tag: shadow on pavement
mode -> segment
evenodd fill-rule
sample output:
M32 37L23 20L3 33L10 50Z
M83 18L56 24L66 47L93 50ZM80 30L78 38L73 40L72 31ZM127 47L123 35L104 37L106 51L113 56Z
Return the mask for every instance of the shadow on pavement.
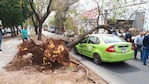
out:
M140 69L131 65L124 62L119 62L115 63L104 63L99 66L101 66L114 72L119 73L128 73L133 72L140 71Z

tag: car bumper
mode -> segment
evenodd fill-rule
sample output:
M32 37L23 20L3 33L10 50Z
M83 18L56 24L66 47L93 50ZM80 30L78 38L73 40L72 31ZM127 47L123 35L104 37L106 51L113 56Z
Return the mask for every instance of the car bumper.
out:
M116 54L118 55L114 54L110 54L107 56L106 56L103 58L102 59L103 62L121 62L133 59L134 55L134 53L126 53L122 54Z

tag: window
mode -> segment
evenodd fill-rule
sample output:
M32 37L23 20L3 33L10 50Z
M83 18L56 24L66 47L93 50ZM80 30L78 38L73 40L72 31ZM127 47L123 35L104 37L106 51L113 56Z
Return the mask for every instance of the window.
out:
M86 37L80 42L83 43L87 43L89 38L89 37L90 36Z
M101 37L104 41L106 43L110 43L123 42L127 42L125 40L120 37L113 35L101 35Z
M94 36L90 36L89 42L87 43L94 44L99 44L99 40L98 37Z

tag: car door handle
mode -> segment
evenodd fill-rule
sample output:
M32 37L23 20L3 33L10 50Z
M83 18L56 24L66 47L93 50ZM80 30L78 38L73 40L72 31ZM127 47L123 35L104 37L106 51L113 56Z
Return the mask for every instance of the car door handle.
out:
M79 47L83 47L85 46L81 46Z
M86 45L80 45L80 47L86 47Z

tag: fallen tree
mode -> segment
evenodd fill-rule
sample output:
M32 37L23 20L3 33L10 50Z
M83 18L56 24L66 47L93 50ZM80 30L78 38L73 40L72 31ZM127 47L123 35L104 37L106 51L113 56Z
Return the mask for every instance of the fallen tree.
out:
M64 65L69 65L69 53L66 47L65 46L64 41L60 39L54 39L51 38L47 39L44 43L43 41L37 42L33 40L23 43L22 43L19 45L18 46L19 51L18 52L16 56L13 61L12 61L8 67L9 68L14 67L12 68L20 69L25 66L28 65L34 65L47 66L47 65L51 67L55 65L55 64Z
M83 39L86 35L91 34L95 31L99 29L103 29L102 28L107 30L109 34L110 32L111 34L111 31L109 27L111 26L103 25L99 25L97 26L96 26L90 30L90 31L85 33L78 36L77 39L72 42L71 42L66 45L69 50L70 50L78 43Z

